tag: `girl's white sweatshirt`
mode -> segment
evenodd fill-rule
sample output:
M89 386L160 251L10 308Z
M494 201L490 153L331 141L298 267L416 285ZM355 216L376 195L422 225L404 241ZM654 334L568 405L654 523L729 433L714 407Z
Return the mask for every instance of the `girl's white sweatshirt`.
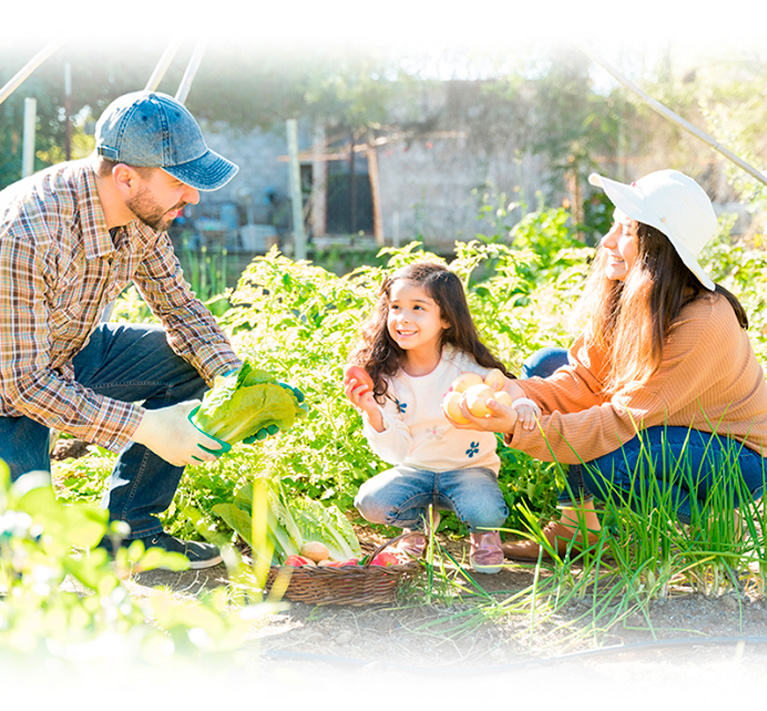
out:
M498 441L494 433L457 429L451 425L442 412L441 403L444 395L459 374L466 371L476 372L484 377L490 370L478 364L467 354L446 348L437 367L428 375L413 377L401 370L390 380L386 403L381 409L385 431L379 433L371 425L363 412L364 433L373 451L385 461L395 465L404 464L412 467L436 472L473 467L487 467L497 474L500 468L500 461L496 451Z

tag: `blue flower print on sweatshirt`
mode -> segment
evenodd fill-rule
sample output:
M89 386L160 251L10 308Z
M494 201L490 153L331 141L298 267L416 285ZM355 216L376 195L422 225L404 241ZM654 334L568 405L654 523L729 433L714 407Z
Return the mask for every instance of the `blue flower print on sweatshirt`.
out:
M398 410L401 414L405 414L407 406L407 403L400 402L397 398L397 400L395 400Z
M470 459L479 452L479 442L471 442L470 447L466 451L466 453Z

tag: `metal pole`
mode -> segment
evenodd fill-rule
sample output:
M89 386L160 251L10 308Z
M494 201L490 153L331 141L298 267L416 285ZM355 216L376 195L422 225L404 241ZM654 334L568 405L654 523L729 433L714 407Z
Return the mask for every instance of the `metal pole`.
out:
M353 241L357 231L357 190L356 177L355 154L355 136L352 132L350 144L349 168L350 172L349 176L350 182L350 231Z
M64 39L58 39L52 41L36 55L0 89L0 105L6 98L40 65L63 44Z
M368 131L367 141L367 154L369 177L373 210L373 228L375 240L378 245L384 245L384 240L383 222L380 196L380 185L378 164L376 148L373 139L372 131Z
M714 139L659 102L648 95L601 58L597 58L587 47L578 42L580 49L593 61L601 66L618 81L645 101L651 108L689 133L713 148L762 183L767 185L767 176L755 168L728 149L722 146Z
M177 92L175 96L176 100L183 104L186 100L192 83L200 64L207 44L205 40L201 40L196 46L185 73L180 84Z
M303 217L303 203L300 178L300 167L298 153L298 142L297 121L293 119L287 119L286 124L289 160L290 184L290 193L291 197L295 246L295 252L294 256L296 260L302 260L306 258L306 242Z
M31 97L26 97L24 104L23 142L22 159L22 167L21 178L31 175L34 171L35 139L36 117L36 99Z
M162 55L147 83L145 87L145 91L156 91L159 84L178 50L181 43L181 37L173 39Z
M67 61L64 66L64 98L65 120L65 157L68 162L71 158L71 103L72 85L71 64Z

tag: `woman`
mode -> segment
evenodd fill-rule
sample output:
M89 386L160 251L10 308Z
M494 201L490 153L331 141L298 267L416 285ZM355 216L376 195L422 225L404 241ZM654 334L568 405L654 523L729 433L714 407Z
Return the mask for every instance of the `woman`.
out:
M633 505L653 491L662 491L682 522L690 522L693 510L702 508L712 485L734 486L738 471L752 498L760 497L764 486L767 437L767 385L746 333L747 317L736 297L710 279L696 259L716 231L718 222L708 196L694 180L672 169L654 172L629 185L592 174L589 181L604 190L615 206L614 225L603 239L579 305L586 326L567 354L549 350L527 363L530 378L513 382L517 394L532 399L542 410L539 426L525 428L511 408L491 402L492 415L485 419L473 417L463 405L464 414L471 422L467 427L504 433L506 443L539 459L569 464L567 492L563 492L561 520L545 526L544 537L561 552L587 528L592 533L600 528L590 497L611 498ZM532 541L503 544L507 558L537 558L541 548Z

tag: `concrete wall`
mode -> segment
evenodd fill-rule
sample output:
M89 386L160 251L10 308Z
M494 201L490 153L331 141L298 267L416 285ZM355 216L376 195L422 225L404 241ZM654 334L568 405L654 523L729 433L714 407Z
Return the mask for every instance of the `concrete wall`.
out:
M448 83L425 87L418 103L416 120L406 113L392 109L392 122L376 136L387 141L377 149L383 229L386 244L402 244L421 238L428 244L451 244L456 240L470 240L479 231L487 232L488 226L477 220L483 194L506 193L506 200L524 201L531 206L537 205L536 191L546 190L546 168L541 159L522 153L513 125L496 121L490 131L487 117L478 110L476 97L463 95ZM238 175L222 190L202 196L199 212L214 215L223 202L237 202L242 222L268 223L272 218L266 195L271 190L286 202L289 196L287 163L278 159L288 153L284 126L278 125L271 131L235 132L221 125L204 127L209 146L238 163L241 167ZM299 149L306 158L303 165L311 165L312 136L315 128L309 121L299 121ZM355 157L358 172L367 170L363 152ZM348 151L348 144L328 146L328 152ZM289 201L282 206L289 212Z
M278 159L287 154L287 145L284 127L275 127L275 131L263 131L259 129L245 133L231 131L225 126L218 125L204 127L207 144L213 149L239 165L240 169L236 176L223 188L217 191L201 195L201 207L213 207L225 202L236 202L247 216L247 209L252 210L254 222L263 223L267 222L269 209L267 195L271 191L275 191L283 196L287 196L288 176L288 164Z
M401 141L379 151L379 172L384 234L387 243L403 244L421 238L428 244L442 244L473 239L478 232L487 233L492 227L489 220L478 220L483 203L495 206L515 201L536 205L535 192L544 189L544 168L540 159L527 155L519 158L505 154L483 154L470 147L467 135L421 137L408 145Z

